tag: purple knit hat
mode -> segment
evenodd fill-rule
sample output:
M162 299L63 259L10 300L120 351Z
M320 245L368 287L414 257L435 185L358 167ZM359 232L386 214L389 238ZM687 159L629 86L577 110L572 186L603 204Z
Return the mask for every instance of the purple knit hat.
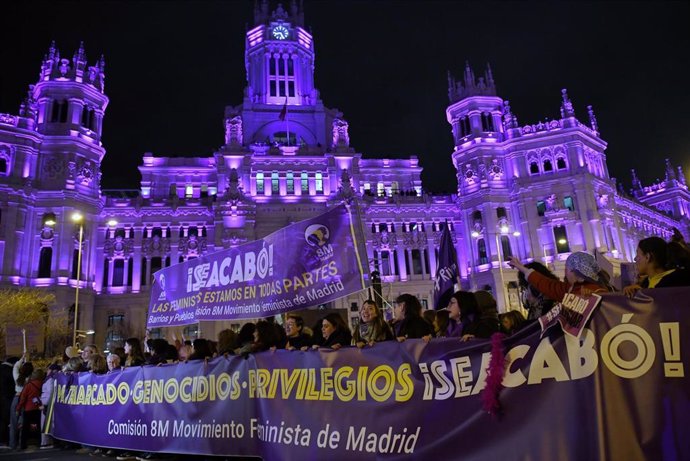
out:
M591 254L583 252L575 252L568 256L566 263L566 268L572 271L576 271L585 276L593 280L597 280L600 268L594 257Z

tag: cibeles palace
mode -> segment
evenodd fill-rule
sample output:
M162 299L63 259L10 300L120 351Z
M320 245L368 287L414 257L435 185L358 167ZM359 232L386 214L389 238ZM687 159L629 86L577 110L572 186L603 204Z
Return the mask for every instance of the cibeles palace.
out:
M654 234L668 239L674 226L687 235L690 197L683 172L666 162L664 181L645 187L633 176L634 190L624 193L609 175L603 141L592 108L575 109L566 91L553 96L562 117L545 123L521 125L505 99L498 95L490 68L478 77L468 65L461 76L449 76L447 119L452 129L452 149L448 161L457 171L457 193L450 196L429 194L420 179L423 166L418 159L373 159L357 151L344 114L326 107L314 82L314 38L305 27L303 13L295 3L271 11L266 1L257 5L253 25L246 34L246 87L241 104L224 109L225 143L210 157L172 158L144 152L139 168L141 179L138 194L105 193L100 189L101 163L107 149L101 142L103 121L109 100L104 89L104 62L87 63L81 47L69 58L51 45L18 115L0 114L0 278L2 285L38 287L55 293L58 306L73 307L79 279L79 329L96 331L94 342L103 347L129 335L143 336L152 274L163 267L263 237L288 224L311 217L353 197L361 205L370 268L381 273L383 298L390 300L402 292L412 293L431 306L441 224L448 220L458 254L462 283L467 288L490 287L504 310L519 307L515 272L504 263L510 255L543 261L561 275L565 259L572 251L591 251L618 281L626 276L626 263L632 261L638 240ZM351 316L368 294L364 292L336 301L328 308L341 308ZM81 274L77 274L80 226L69 218L75 209L84 213ZM212 338L223 325L203 324L203 335Z

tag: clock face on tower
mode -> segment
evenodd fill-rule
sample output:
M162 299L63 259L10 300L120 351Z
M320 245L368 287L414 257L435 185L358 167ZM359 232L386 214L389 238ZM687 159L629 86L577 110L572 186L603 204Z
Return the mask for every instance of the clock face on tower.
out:
M288 39L289 31L286 27L282 25L277 25L279 26L274 27L272 31L272 34L276 39L281 40L285 40L287 37Z

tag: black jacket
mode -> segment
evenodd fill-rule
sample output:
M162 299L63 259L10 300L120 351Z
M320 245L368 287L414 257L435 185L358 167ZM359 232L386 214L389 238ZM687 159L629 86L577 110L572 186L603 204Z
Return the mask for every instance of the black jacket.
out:
M417 316L412 316L394 324L395 336L398 337L405 337L410 339L417 338L421 338L428 335L434 335L433 327L421 317Z

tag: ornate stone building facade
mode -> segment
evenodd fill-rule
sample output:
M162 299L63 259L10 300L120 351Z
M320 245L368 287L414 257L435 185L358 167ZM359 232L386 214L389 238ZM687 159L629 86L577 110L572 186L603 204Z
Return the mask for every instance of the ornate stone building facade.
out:
M79 328L96 330L96 343L107 346L127 335L143 335L152 274L160 268L262 237L286 225L321 213L344 199L356 199L362 207L370 268L381 273L384 297L389 300L406 291L430 304L441 227L446 221L452 229L465 288L491 287L504 308L518 307L514 273L504 264L509 255L545 261L558 272L570 251L594 251L616 276L621 277L620 263L633 260L637 240L653 234L668 238L674 226L687 235L690 198L683 172L667 163L665 181L644 188L636 178L631 193L622 191L608 173L605 154L606 142L600 137L594 111L588 107L588 125L579 121L565 89L562 94L561 119L520 126L507 101L498 96L490 68L478 80L468 65L460 82L449 76L449 106L446 111L455 146L450 159L457 171L457 195L434 195L423 189L419 159L368 159L352 147L344 114L325 106L314 82L314 41L295 2L270 12L265 0L256 7L254 26L245 34L247 83L242 104L225 108L225 143L210 157L168 158L146 153L139 168L142 180L138 193L100 190L100 164L106 152L100 141L102 121L108 102L103 58L90 67L81 46L70 60L62 57L53 43L42 64L39 81L32 85L18 115L0 114L0 284L42 287L55 293L59 306L73 306L76 284L80 285ZM85 214L81 272L77 273L80 228L68 219L74 209ZM368 296L364 293L336 301L332 307L349 310ZM212 337L221 326L208 325L203 334Z

